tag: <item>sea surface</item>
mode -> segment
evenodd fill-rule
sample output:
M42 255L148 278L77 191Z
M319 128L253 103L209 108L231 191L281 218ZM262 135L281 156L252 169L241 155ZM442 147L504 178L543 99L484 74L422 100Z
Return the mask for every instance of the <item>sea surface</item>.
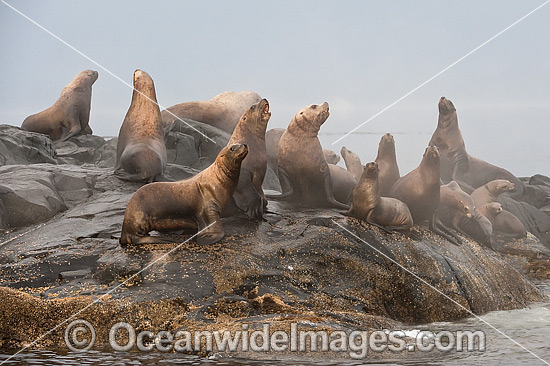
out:
M480 316L484 321L492 325L497 331L475 318L470 318L455 322L425 324L408 328L406 333L413 333L422 330L438 331L443 330L453 331L469 329L483 331L486 335L486 351L464 352L449 351L445 353L437 352L403 354L399 358L380 361L367 360L357 361L329 361L300 359L299 355L292 360L252 360L217 357L205 358L169 353L109 352L93 351L82 353L72 353L65 350L30 351L22 353L9 360L10 353L0 354L0 365L154 365L210 365L214 366L261 365L275 366L280 365L328 366L335 365L478 365L491 366L526 365L548 365L550 361L550 303L537 303L523 309L508 311L496 311ZM550 296L550 280L536 285Z

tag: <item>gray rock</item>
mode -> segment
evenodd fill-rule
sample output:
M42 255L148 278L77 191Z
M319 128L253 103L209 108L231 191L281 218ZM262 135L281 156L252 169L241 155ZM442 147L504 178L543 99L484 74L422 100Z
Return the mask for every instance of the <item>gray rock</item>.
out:
M0 125L0 166L4 165L21 164L48 163L56 164L56 154L49 137L41 134L22 130L18 127L7 125Z
M195 147L195 140L192 136L179 132L171 132L165 137L167 151L168 163L176 164L189 167L197 168L201 168L202 165Z

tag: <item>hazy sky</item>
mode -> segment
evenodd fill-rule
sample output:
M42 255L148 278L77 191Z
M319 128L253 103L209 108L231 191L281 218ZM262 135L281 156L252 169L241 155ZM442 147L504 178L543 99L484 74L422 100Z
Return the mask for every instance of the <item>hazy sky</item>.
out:
M228 90L254 90L270 101L272 114L269 128L286 126L296 111L311 103L330 102L331 116L322 128L321 141L325 147L338 151L344 145L358 153L364 163L375 158L379 137L386 132L395 133L399 163L403 174L416 166L437 124L437 102L442 95L450 98L458 109L460 126L469 152L521 175L550 172L550 8L549 4L361 128L358 133L332 145L342 134L363 122L544 2L540 0L526 1L232 1L28 1L6 0L13 6L130 84L136 67L147 71L155 81L159 105L166 107L185 101L209 99L220 92ZM90 69L99 71L99 79L94 83L90 124L97 135L117 135L131 99L131 89L0 2L0 68L2 75L0 86L0 122L19 126L25 117L51 106L67 83L81 70Z

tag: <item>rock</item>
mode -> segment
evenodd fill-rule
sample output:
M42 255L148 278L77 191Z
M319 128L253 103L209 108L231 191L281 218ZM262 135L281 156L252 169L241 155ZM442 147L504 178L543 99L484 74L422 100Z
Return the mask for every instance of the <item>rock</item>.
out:
M546 187L550 189L550 178L546 176L538 174L533 176L529 179L529 185L545 186Z
M49 137L41 134L22 130L18 127L7 125L0 125L0 166L6 165L21 164L49 163L56 164L56 154Z
M172 137L169 136L174 133L180 133L184 135L191 136L194 140L195 150L199 160L199 168L202 170L211 164L215 159L222 148L226 146L231 135L222 130L204 123L193 121L188 119L178 120L171 115L172 120L168 125L168 129L166 132L167 137L166 139L169 143L174 140L180 141L187 145L190 140L177 138L179 135ZM181 150L186 151L185 145ZM176 151L175 155L178 155Z
M47 164L35 164L26 166L14 165L0 167L0 200L4 209L2 214L3 228L13 228L35 224L42 222L69 208L74 206L88 199L92 194L97 177L106 172L100 171L92 171L71 166L71 167Z
M195 140L192 136L179 132L171 132L165 137L167 151L168 163L176 164L189 167L197 168L201 168L202 165L195 147Z

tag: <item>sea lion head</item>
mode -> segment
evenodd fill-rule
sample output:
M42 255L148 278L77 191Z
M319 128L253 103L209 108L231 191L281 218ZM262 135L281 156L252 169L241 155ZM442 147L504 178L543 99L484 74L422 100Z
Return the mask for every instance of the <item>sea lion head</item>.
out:
M515 184L510 182L510 181L502 179L497 179L499 180L494 180L490 182L489 181L488 187L492 192L498 195L499 195L506 192L515 192L516 190Z
M394 136L389 133L385 133L387 134L383 135L379 143L379 153L382 152L391 152L395 153L395 145Z
M501 204L497 202L491 202L493 203L489 203L484 206L490 214L491 215L494 217L501 213L503 210Z
M133 77L134 95L138 92L138 93L147 97L151 99L156 103L156 97L155 88L153 80L148 73L139 69L135 69Z
M442 127L446 127L450 125L457 120L456 108L452 102L444 97L441 97L438 104L439 113L438 124Z
M350 150L348 149L344 146L345 147L342 147L340 152L343 158L351 163L355 162L356 163L361 164L361 161L358 155L354 153Z
M244 121L248 121L247 124L251 129L258 132L264 137L267 126L267 124L271 116L271 114L269 106L269 102L264 98L259 102L251 105L241 118Z
M439 147L435 146L428 146L425 151L424 155L423 156L423 162L434 163L439 163L440 159Z
M366 164L361 178L372 180L373 179L377 179L379 174L379 168L377 163L375 162L370 162Z
M459 201L462 212L468 219L469 219L473 218L474 214L474 208L471 202L467 202L463 200L461 200Z
M229 172L239 172L242 162L248 153L248 146L245 144L232 144L234 145L227 146L222 149L218 155L216 162L222 166L224 171Z
M91 85L97 80L98 76L98 72L93 70L84 70L77 74L74 79L73 82L77 82L78 84L85 83Z
M333 151L328 149L323 149L323 153L326 161L327 161L327 163L336 165L340 160L340 156L338 155Z
M318 105L312 104L301 109L294 117L295 122L302 130L316 134L319 130L322 124L326 121L330 114L329 111L329 106L327 102L322 103L324 104Z

